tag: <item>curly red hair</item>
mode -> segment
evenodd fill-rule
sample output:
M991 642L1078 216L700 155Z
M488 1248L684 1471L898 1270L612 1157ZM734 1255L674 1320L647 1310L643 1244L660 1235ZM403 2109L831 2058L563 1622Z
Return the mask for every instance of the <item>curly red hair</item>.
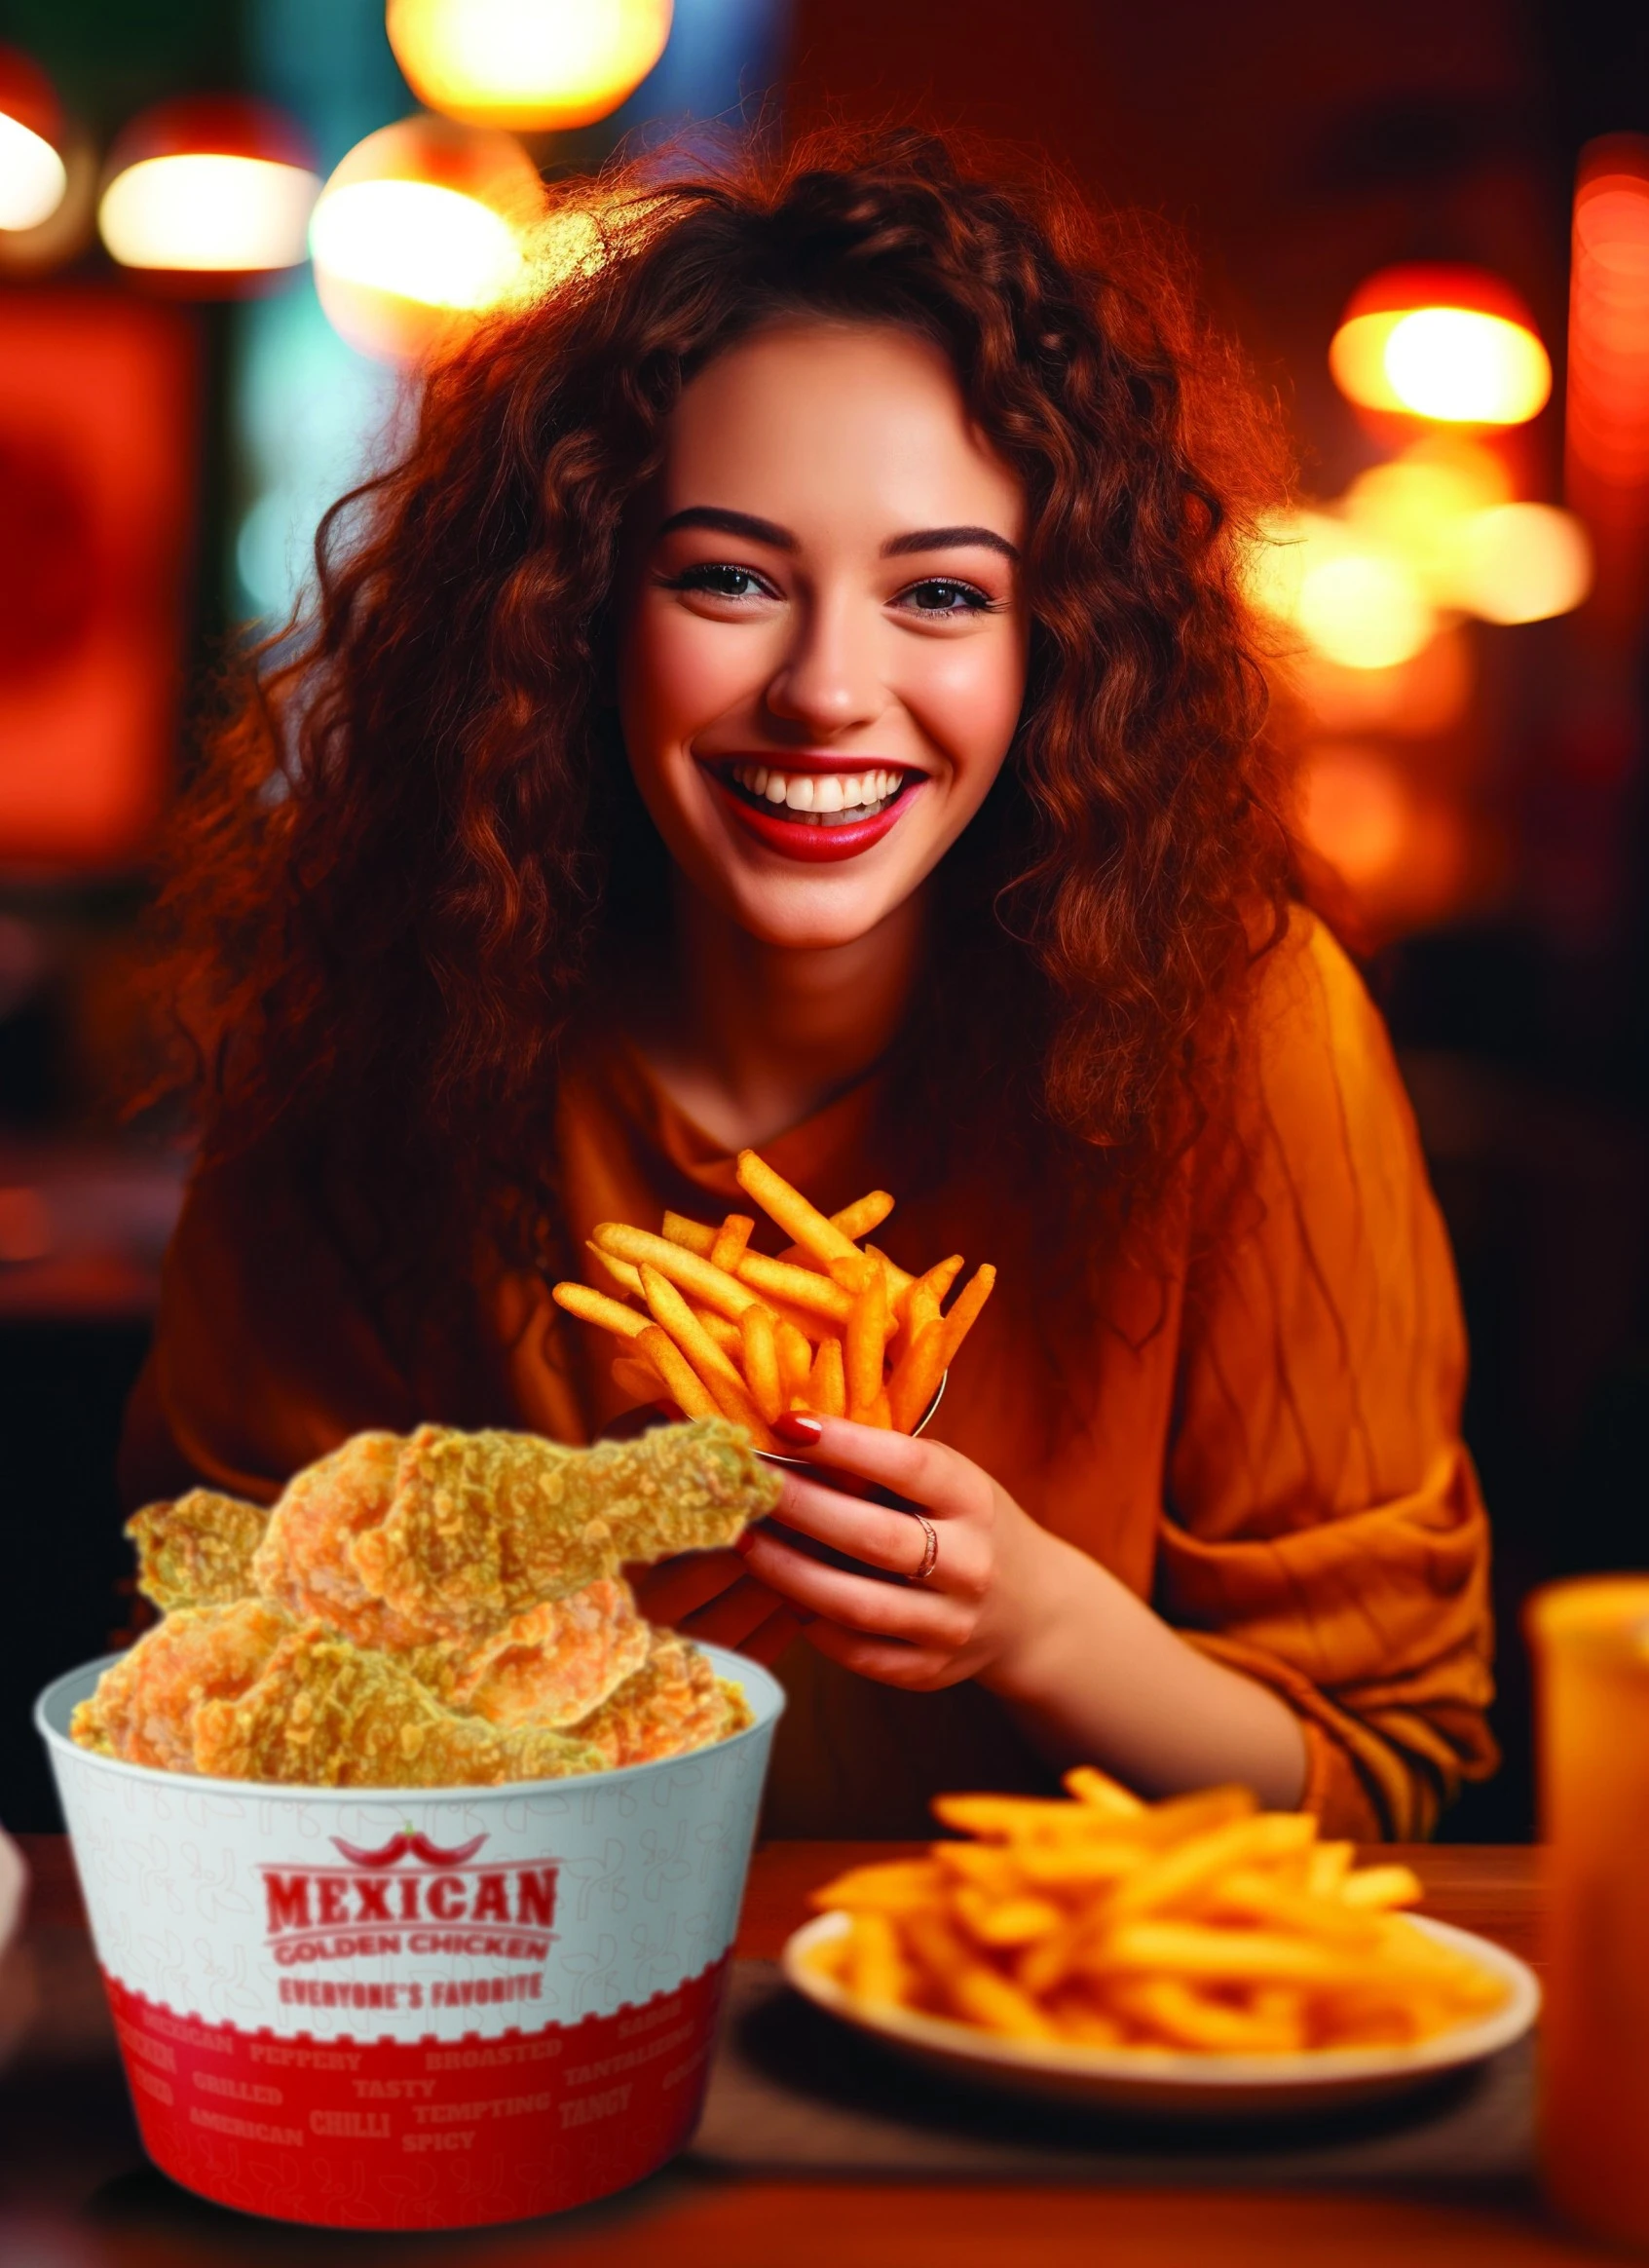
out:
M1030 691L1015 746L984 813L941 870L942 942L905 1064L947 1100L933 1123L1013 1122L1010 1141L1136 1197L1159 1191L1232 1050L1245 971L1281 926L1295 878L1259 658L1241 588L1241 537L1280 489L1276 431L1224 346L1195 321L1171 265L1125 222L1099 223L1066 195L972 178L943 141L902 132L831 138L686 180L618 174L561 192L601 217L603 255L522 310L491 323L429 371L405 454L329 511L317 540L318 592L308 618L264 650L176 816L162 980L189 1034L208 1153L285 1120L358 1157L394 1247L487 1228L524 1256L554 1250L554 1192L544 1177L546 1112L603 954L656 902L662 851L630 783L610 703L611 611L627 508L658 465L673 405L695 369L756 325L792 313L909 326L943 346L980 428L1023 478L1031 510L1025 584L1033 624Z

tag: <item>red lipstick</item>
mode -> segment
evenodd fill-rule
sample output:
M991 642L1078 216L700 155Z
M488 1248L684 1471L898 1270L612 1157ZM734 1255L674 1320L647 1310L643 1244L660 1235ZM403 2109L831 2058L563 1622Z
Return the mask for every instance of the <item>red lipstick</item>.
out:
M769 849L803 863L834 863L858 855L881 840L896 825L922 784L920 775L910 775L904 789L881 812L861 821L848 821L827 826L782 815L784 806L758 806L742 796L719 772L710 775L724 807L750 833ZM806 765L807 771L869 769L864 759L829 765Z

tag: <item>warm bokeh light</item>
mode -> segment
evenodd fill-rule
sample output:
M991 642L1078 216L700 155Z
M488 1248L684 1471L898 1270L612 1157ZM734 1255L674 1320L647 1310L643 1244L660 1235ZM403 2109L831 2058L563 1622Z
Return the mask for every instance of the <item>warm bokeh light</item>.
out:
M1400 738L1430 738L1457 728L1470 710L1476 680L1474 648L1460 624L1445 627L1409 661L1379 670L1346 668L1308 647L1293 662L1289 687L1313 727L1330 735L1362 737L1370 735Z
M1401 864L1412 827L1412 798L1407 783L1396 767L1375 750L1331 746L1315 751L1307 760L1302 775L1300 829L1309 845L1356 889L1381 883Z
M540 131L583 126L610 115L656 64L669 38L674 0L388 0L387 24L391 45L412 90L429 107L469 124Z
M47 222L61 204L67 187L67 170L56 143L61 131L55 94L47 78L30 59L14 50L0 47L0 231L32 231Z
M98 228L111 256L122 265L201 288L277 275L306 258L308 218L320 186L295 129L266 106L234 97L188 98L158 108L132 124L114 151L98 213Z
M1448 796L1421 787L1392 757L1373 745L1330 742L1310 749L1303 768L1298 826L1307 846L1338 874L1372 943L1446 917L1461 907L1488 876L1487 843L1476 841L1465 808Z
M108 251L123 265L139 269L219 273L277 270L296 265L306 256L308 220L320 185L317 177L305 170L262 159L214 153L191 153L153 158L127 168L106 188L99 208L99 229Z
M1551 394L1550 360L1524 306L1502 281L1479 271L1433 265L1385 270L1363 285L1347 307L1330 349L1330 369L1343 394L1365 408L1440 422L1490 426L1517 426L1537 415Z
M1385 669L1411 659L1430 640L1435 628L1434 614L1414 580L1396 561L1372 552L1350 551L1308 564L1299 594L1298 622L1307 638L1331 660L1353 669Z
M1258 543L1250 547L1245 568L1250 594L1256 607L1298 631L1321 655L1350 670L1382 670L1408 661L1428 644L1436 629L1436 616L1418 581L1397 553L1363 541L1345 521L1321 512L1303 511L1271 517L1260 527Z
M1457 605L1462 548L1467 531L1480 513L1511 501L1512 483L1505 466L1494 452L1459 435L1429 435L1393 460L1369 469L1352 482L1343 502L1346 520L1358 534L1399 556L1436 605Z
M1581 156L1573 213L1565 441L1565 484L1568 500L1585 517L1596 545L1596 583L1591 618L1626 643L1637 640L1649 579L1649 138L1622 133L1590 144Z
M1614 482L1649 479L1649 180L1617 175L1582 187L1575 208L1568 424L1569 448L1581 462Z
M545 195L536 169L513 137L421 115L371 134L346 157L325 186L309 230L318 290L329 320L352 346L378 359L412 361L435 350L454 329L530 288L535 232L543 228Z
M61 202L67 186L67 170L60 156L52 144L11 117L0 112L0 229L32 230L47 221Z
M502 216L475 199L431 183L413 181L365 181L340 190L317 212L313 234L316 259L334 280L376 287L436 309L473 312L498 302L520 280L523 253L516 235Z
M1535 417L1551 396L1552 368L1543 344L1530 332L1496 316L1471 310L1442 307L1418 310L1402 318L1393 327L1383 352L1385 374L1402 406L1429 420L1490 425L1518 425Z
M1460 599L1472 612L1489 622L1505 624L1533 623L1569 612L1581 604L1591 588L1593 570L1592 547L1583 524L1572 514L1555 507L1532 503L1508 503L1474 516L1465 533L1460 565Z

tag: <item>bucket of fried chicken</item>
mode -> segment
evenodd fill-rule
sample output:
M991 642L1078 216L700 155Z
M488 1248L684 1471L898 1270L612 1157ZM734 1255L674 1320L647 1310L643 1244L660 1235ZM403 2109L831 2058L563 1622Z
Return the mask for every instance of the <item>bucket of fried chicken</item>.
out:
M200 1490L133 1521L142 1589L164 1614L128 1653L57 1680L38 1704L144 2145L165 2174L216 2202L278 2218L345 2228L455 2228L558 2211L632 2183L680 2148L696 2124L781 1690L757 1665L646 1623L623 1571L680 1552L723 1547L775 1503L778 1485L740 1430L718 1418L575 1452L514 1433L362 1434L294 1478L272 1511Z

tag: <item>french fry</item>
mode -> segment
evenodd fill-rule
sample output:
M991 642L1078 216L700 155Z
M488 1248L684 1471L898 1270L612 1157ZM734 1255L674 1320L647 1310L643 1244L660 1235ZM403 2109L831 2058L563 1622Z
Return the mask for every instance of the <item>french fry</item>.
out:
M675 1285L645 1262L640 1269L644 1295L654 1316L698 1375L724 1415L750 1431L760 1448L770 1450L777 1445L735 1364L724 1353L698 1320Z
M712 1309L691 1304L695 1318L707 1334L724 1352L737 1361L741 1353L743 1342L740 1326Z
M961 1254L956 1254L937 1264L919 1276L908 1279L902 1295L908 1310L919 1288L924 1306L924 1320L938 1315L964 1263ZM925 1306L931 1301L930 1314Z
M1245 2056L1417 2042L1502 2005L1506 1988L1493 1973L1391 1909L1420 1895L1411 1871L1392 1864L1351 1871L1349 1845L1319 1842L1309 1814L1262 1812L1248 1790L1219 1787L1149 1804L1089 1766L1067 1775L1068 1800L967 1793L936 1798L933 1809L947 1827L982 1840L935 1842L925 1857L856 1869L813 1894L812 1904L849 1915L845 1937L820 1948L818 1963L853 1995L942 2017L1010 2038L1099 2048Z
M668 1335L656 1324L649 1323L636 1343L639 1352L657 1374L669 1397L675 1401L688 1418L723 1416L720 1405Z
M1145 1808L1140 1798L1118 1782L1092 1766L1077 1766L1064 1774L1063 1783L1068 1794L1080 1803L1114 1817L1139 1818Z
M647 1327L647 1317L606 1294L579 1283L563 1282L554 1287L551 1298L567 1312L625 1339L638 1340Z
M776 1343L784 1407L788 1407L794 1398L805 1393L813 1358L811 1344L801 1329L782 1314L776 1324Z
M630 1395L636 1403L643 1404L659 1399L666 1392L662 1381L649 1364L621 1355L611 1364L611 1376L620 1391Z
M882 1390L883 1356L888 1335L887 1284L881 1266L873 1264L865 1271L863 1284L854 1298L843 1340L843 1357L848 1417L865 1422Z
M851 1241L857 1242L881 1225L894 1209L895 1200L887 1191L878 1190L870 1191L831 1217L832 1225Z
M604 1274L619 1291L632 1298L640 1298L639 1272L633 1264L602 1251L593 1241L586 1240L585 1249L589 1252Z
M903 1913L921 1909L938 1887L941 1879L936 1862L925 1859L866 1864L848 1870L811 1895L814 1905L854 1912Z
M739 1185L786 1233L850 1292L857 1290L866 1273L866 1260L853 1241L753 1151L747 1149L738 1153L735 1170Z
M774 1317L767 1307L758 1304L745 1310L740 1325L744 1375L757 1407L769 1425L788 1403L781 1380Z
M739 1153L737 1177L777 1227L797 1240L777 1259L752 1247L756 1216L729 1212L719 1225L666 1210L657 1233L618 1221L598 1224L587 1248L612 1296L579 1285L553 1287L563 1305L613 1332L634 1356L645 1329L660 1329L699 1381L695 1409L708 1396L720 1411L753 1426L766 1447L768 1428L787 1408L809 1407L884 1429L916 1430L933 1400L941 1376L991 1291L994 1270L982 1266L945 1315L941 1304L963 1266L956 1255L915 1276L862 1239L892 1211L892 1195L875 1189L828 1217L753 1151ZM672 1288L677 1300L643 1290L645 1269ZM641 1380L632 1370L623 1390L637 1390Z
M608 1223L597 1226L593 1238L600 1249L636 1265L648 1264L693 1300L736 1321L756 1296L743 1282L664 1237L621 1224Z
M729 1214L716 1234L709 1257L713 1265L731 1272L734 1271L755 1228L754 1219L748 1216Z
M897 1931L885 1915L876 1911L861 1911L849 1938L850 1957L842 1974L847 1988L872 2005L884 2004L897 2005L908 1996L913 1982L910 1967L903 1954Z
M1367 1909L1381 1909L1410 1903L1421 1894L1421 1886L1410 1869L1400 1865L1384 1865L1348 1872L1339 1883L1339 1897L1346 1906Z
M949 1995L959 2013L982 2027L1011 2038L1050 2041L1058 2036L1052 2023L1033 1999L1012 1982L983 1963L971 1962L948 1981Z
M844 1417L846 1412L845 1385L841 1342L831 1338L820 1344L805 1390L808 1407L823 1417Z
M1218 1876L1256 1857L1272 1857L1307 1846L1314 1837L1314 1821L1306 1814L1260 1813L1193 1834L1131 1873L1115 1892L1106 1910L1108 1925L1177 1909Z
M943 1368L948 1368L993 1290L996 1274L995 1267L987 1262L977 1269L943 1319Z
M844 1326L851 1311L851 1296L828 1276L747 1250L736 1271L737 1281L751 1293L774 1297L792 1307L814 1313Z
M945 1369L945 1323L940 1317L924 1324L895 1364L887 1388L893 1427L906 1433L913 1432L932 1399Z
M666 1240L708 1260L714 1249L718 1231L712 1225L700 1223L667 1210L663 1216L660 1231Z

